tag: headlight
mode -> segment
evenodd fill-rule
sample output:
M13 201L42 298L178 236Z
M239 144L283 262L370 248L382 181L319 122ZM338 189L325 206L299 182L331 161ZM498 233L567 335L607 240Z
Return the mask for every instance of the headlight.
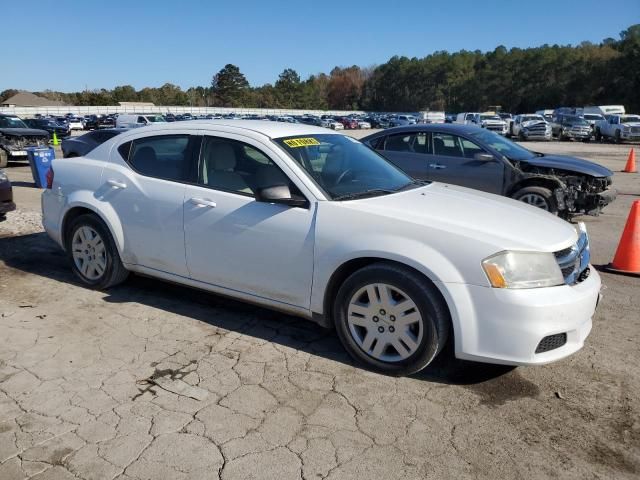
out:
M7 181L8 181L8 178L5 172L1 170L0 171L0 183Z
M564 284L564 278L553 253L535 252L524 252L504 251L491 256L482 261L482 266L492 287L497 288L510 288L514 289L547 287L560 285Z

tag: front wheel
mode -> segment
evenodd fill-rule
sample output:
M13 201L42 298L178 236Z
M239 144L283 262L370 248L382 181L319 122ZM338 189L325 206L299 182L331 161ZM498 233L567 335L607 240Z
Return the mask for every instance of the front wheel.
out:
M614 140L616 144L620 144L621 142L621 135L619 130L616 130L615 133L615 138Z
M363 268L349 276L338 291L333 311L337 333L344 347L353 358L374 370L393 375L407 375L420 371L430 363L442 349L448 338L450 319L448 310L435 286L415 271L392 263L380 262Z
M558 213L557 203L552 191L548 188L535 186L529 186L516 191L512 196L513 199L517 200L542 209L554 214Z
M95 215L85 214L74 219L69 226L66 237L66 249L72 264L72 270L84 284L93 288L106 289L123 282L127 277L129 273L123 265L114 241L107 227L102 220Z
M8 163L8 155L5 151L0 149L0 168L2 168L7 167Z

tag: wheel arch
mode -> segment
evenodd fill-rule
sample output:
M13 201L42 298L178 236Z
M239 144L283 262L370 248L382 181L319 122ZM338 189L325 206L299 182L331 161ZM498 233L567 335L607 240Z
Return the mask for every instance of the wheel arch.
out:
M448 310L450 322L449 341L453 342L459 329L458 315L455 304L444 283L432 278L433 274L424 272L424 269L419 269L409 263L380 256L365 256L349 259L336 268L329 279L324 292L323 301L323 314L313 313L314 320L323 326L330 328L334 328L334 321L332 311L332 303L340 287L349 276L359 270L367 266L377 263L383 263L395 265L412 271L433 286L434 290Z
M513 184L509 189L507 193L507 197L512 197L515 193L523 188L530 187L541 187L546 188L552 191L563 186L562 182L560 180L549 177L537 176L531 176L520 180Z
M70 205L68 209L64 213L61 224L61 233L63 246L66 248L68 231L67 230L71 222L76 218L84 214L91 214L95 215L103 221L107 227L115 243L121 258L125 261L123 256L124 242L124 235L122 227L117 219L116 213L112 211L107 214L90 203L85 201L78 200ZM110 219L114 219L113 223Z

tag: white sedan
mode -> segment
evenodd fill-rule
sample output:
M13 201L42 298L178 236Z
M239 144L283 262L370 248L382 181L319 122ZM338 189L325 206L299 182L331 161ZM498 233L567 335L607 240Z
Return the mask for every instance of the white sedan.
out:
M590 331L600 289L599 274L590 266L587 232L541 210L510 199L450 185L414 181L358 140L317 127L276 122L219 120L170 123L125 132L103 143L84 157L55 159L42 200L44 229L67 252L73 271L82 282L93 288L108 288L125 281L130 271L240 299L309 319L327 327L334 327L347 352L370 368L397 375L414 373L427 365L451 341L457 358L516 365L548 363L579 351Z
M371 129L371 124L368 122L363 120L359 120L357 121L358 125L358 128L361 129Z

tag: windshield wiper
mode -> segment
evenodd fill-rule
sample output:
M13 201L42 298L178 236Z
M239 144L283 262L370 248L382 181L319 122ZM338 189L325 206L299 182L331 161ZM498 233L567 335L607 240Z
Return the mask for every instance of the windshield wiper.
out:
M398 190L385 189L377 188L375 189L371 189L337 196L332 199L333 201L349 200L371 196L381 195L394 193Z
M394 191L403 191L408 190L412 188L417 188L428 184L432 182L425 180L415 179Z

